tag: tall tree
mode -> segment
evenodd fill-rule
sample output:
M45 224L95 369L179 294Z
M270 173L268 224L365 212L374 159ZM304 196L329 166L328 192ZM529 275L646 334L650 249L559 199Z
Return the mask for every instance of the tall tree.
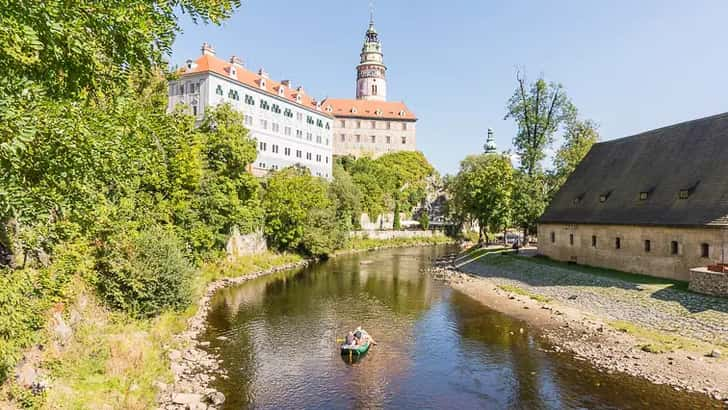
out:
M541 170L540 163L546 156L545 151L553 141L553 136L564 123L575 116L575 109L561 84L548 83L542 77L529 84L526 76L519 72L517 76L517 86L512 97L508 100L506 119L512 118L517 122L518 130L513 142L517 153L520 157L520 169L532 177Z
M550 193L553 194L557 191L576 168L592 147L599 139L598 127L595 122L588 120L573 120L568 123L563 137L564 141L556 153L554 160L553 182L550 187Z
M479 240L483 241L483 235L488 240L487 233L499 231L507 227L510 221L511 213L511 199L513 187L513 169L509 158L504 155L487 155L467 156L461 163L459 173L447 184L454 203L458 204L459 212L478 222L479 228Z

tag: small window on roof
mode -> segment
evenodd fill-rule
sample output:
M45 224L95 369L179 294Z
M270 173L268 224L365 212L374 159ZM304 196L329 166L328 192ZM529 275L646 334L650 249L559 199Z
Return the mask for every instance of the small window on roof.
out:
M647 200L649 196L649 192L645 191L639 193L639 200L642 201Z
M599 200L602 203L606 202L611 194L611 191L600 195Z
M690 195L690 190L686 189L681 189L679 192L679 199L688 199Z

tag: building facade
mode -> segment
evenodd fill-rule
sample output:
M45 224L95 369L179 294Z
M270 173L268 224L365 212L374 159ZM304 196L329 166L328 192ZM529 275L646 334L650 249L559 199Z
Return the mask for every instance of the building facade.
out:
M416 150L416 126L417 118L403 102L387 102L387 83L386 76L387 68L384 64L381 42L372 18L370 22L360 56L360 62L357 66L356 99L345 99L327 98L322 103L323 111L335 117L333 132L333 154L338 155L368 156L377 157L389 152Z
M173 110L178 104L185 104L190 113L201 121L207 107L228 103L245 115L245 126L249 129L251 137L256 140L258 154L251 171L257 176L262 176L272 171L296 165L308 168L313 175L328 179L332 178L333 135L334 121L332 115L322 110L320 103L306 93L302 87L294 87L286 80L279 82L272 80L263 68L255 73L246 69L241 60L234 56L228 61L218 58L210 45L204 43L201 56L195 60L188 60L180 70L179 80L169 81L169 111Z
M679 280L689 280L691 268L725 263L728 258L728 160L728 113L671 126L616 140L596 144L559 191L539 221L539 253L557 260Z

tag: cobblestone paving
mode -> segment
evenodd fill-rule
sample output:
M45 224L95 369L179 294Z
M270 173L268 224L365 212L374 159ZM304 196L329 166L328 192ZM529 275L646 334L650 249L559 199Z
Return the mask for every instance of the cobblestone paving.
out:
M556 299L565 304L614 320L625 320L642 326L670 332L676 332L680 335L699 339L709 343L728 344L728 299L704 296L676 288L671 284L641 284L621 279L597 275L587 272L580 272L577 268L546 265L518 257L492 255L461 267L462 271L487 277L499 285L512 285Z

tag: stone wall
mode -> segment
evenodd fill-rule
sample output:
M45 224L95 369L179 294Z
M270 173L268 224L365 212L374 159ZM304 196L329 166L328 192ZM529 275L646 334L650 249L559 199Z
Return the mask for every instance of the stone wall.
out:
M437 231L398 231L389 230L385 231L352 231L350 235L356 238L365 238L382 240L386 240L402 238L430 238L436 236L444 236L443 232Z
M723 297L728 297L728 275L725 273L717 272L713 272L704 267L690 269L690 280L689 289L694 292Z
M362 213L360 217L360 226L363 231L390 230L393 230L394 218L394 212L390 212L379 216L375 219L371 220L367 213ZM405 213L400 213L401 226L405 226L415 221L405 221L406 215Z
M690 279L689 269L721 262L724 256L728 257L727 230L718 228L691 228L597 225L540 224L538 230L539 234L538 241L539 253L553 259L587 265L609 268L623 271L686 281ZM709 256L703 258L701 244L709 244ZM677 242L677 253L673 254L672 241ZM616 238L620 238L620 248L616 249ZM596 237L596 247L592 243L592 236ZM649 240L649 251L645 242Z
M258 231L247 235L241 235L239 231L235 228L230 237L226 246L226 249L228 260L233 261L242 256L258 254L263 253L267 251L267 244L262 231Z

